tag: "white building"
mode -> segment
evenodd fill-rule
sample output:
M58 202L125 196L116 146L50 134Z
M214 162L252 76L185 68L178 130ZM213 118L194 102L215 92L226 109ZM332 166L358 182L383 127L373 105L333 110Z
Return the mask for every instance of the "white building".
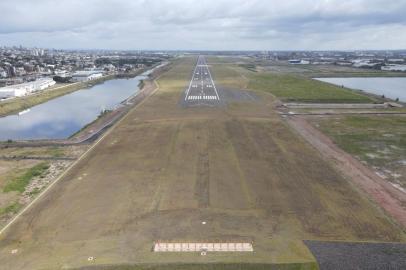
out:
M291 64L293 64L300 65L298 64L306 65L310 64L310 61L301 59L293 59L289 60L290 65Z
M5 78L7 77L7 72L4 70L0 68L0 77Z
M23 96L27 94L27 92L26 90L22 88L17 88L3 87L1 88L0 89L0 99L14 97L19 97Z
M43 90L55 84L54 80L50 78L41 78L35 81L19 84L4 87L0 88L0 98L18 97L26 95L30 93Z
M72 76L72 80L76 82L80 82L93 80L99 78L103 76L103 75L104 74L99 71L77 71L79 72L75 72Z
M406 65L398 65L392 64L394 65L389 65L383 66L382 65L381 70L386 71L406 71Z

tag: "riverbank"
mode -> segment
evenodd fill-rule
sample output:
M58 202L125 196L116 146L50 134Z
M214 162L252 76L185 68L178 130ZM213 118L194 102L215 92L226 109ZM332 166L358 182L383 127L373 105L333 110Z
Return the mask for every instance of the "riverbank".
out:
M170 67L166 66L155 70L150 74L148 79L139 84L140 90L135 94L122 101L120 106L116 109L105 113L73 136L65 140L42 140L1 142L0 145L2 156L0 156L0 225L4 225L8 221L14 217L16 213L33 200L43 190L80 156L93 145L93 142L112 126L125 116L125 115L149 96L152 95L157 88L155 81L161 74ZM24 192L10 191L12 192L4 192L3 189L11 181L16 181L24 178ZM39 165L48 167L40 174L28 174Z
M138 86L139 87L139 91L125 100L121 102L120 106L116 109L102 114L96 119L71 136L66 142L69 144L77 144L94 141L97 138L105 131L114 124L125 115L134 107L141 102L147 97L152 94L156 87L155 81L164 71L168 70L169 66L164 66L155 70L150 74L148 79L141 80Z
M112 74L106 75L98 79L90 81L67 84L61 86L59 85L34 94L22 97L19 97L8 100L2 101L0 103L0 118L8 115L14 114L34 106L41 104L58 97L63 96L82 89L91 87L95 85L103 83L106 81L111 80L117 78L131 78L139 75L145 71L145 69L138 69L137 71L126 74Z
M115 109L104 113L97 118L93 122L89 123L76 133L71 135L68 139L56 139L34 140L12 140L0 142L0 148L17 147L23 148L30 147L44 147L55 146L53 147L86 144L91 143L110 127L120 119L133 107L139 103L152 93L156 86L154 81L164 72L169 69L170 65L166 65L157 69L150 73L147 79L140 81L138 92L122 101ZM125 74L134 78L135 74Z
M345 78L339 77L330 77L326 78L314 78L314 80L320 81L334 85L356 90L366 94L370 94L381 97L382 100L389 99L398 102L406 102L406 94L404 91L404 86L406 83L406 78L402 77L349 77Z

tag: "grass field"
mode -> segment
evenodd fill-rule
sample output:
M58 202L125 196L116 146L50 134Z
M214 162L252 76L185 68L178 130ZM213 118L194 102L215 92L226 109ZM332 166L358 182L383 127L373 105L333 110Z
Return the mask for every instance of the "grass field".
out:
M271 93L284 101L291 102L329 103L372 103L374 100L366 96L347 89L342 88L329 84L310 79L305 77L294 75L270 73L263 73L265 74L252 75L248 86L250 89L266 91Z
M11 217L27 203L25 199L35 197L46 184L35 184L34 182L35 187L28 187L35 181L45 183L59 172L64 169L63 164L68 164L73 161L67 160L58 161L58 158L74 158L84 150L88 146L52 147L54 146L44 147L15 147L9 146L5 143L0 150L0 226L4 226Z
M21 193L25 190L26 187L30 182L32 178L38 176L42 176L49 168L49 164L45 162L36 165L32 167L22 174L15 177L9 179L5 185L3 189L4 192L8 192L15 191Z
M357 157L373 167L389 180L406 188L406 117L402 116L380 116L374 115L372 116L338 116L332 117L312 118L312 122L320 128L323 132L327 134L343 149L347 152Z
M159 90L138 107L130 112L96 147L58 182L55 186L0 237L0 262L8 269L51 269L109 265L108 269L317 269L316 260L304 244L302 239L316 239L370 241L406 241L405 230L396 224L339 174L283 122L272 108L274 100L268 95L260 95L257 102L234 101L225 106L185 108L179 105L181 94L187 87L196 59L188 57L176 60L172 68L158 80ZM242 254L234 253L185 254L151 253L153 241L189 241L252 241L255 252ZM209 60L215 80L228 88L243 86L246 81L244 68ZM10 254L13 249L19 250L16 254ZM90 256L94 257L94 261L87 261Z

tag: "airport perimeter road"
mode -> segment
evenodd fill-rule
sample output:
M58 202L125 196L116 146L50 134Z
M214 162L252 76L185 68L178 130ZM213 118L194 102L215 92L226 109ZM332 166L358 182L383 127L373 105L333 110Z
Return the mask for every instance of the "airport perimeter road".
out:
M199 56L188 88L185 93L185 97L184 100L187 105L215 105L219 103L220 99L219 95L207 64L204 56Z

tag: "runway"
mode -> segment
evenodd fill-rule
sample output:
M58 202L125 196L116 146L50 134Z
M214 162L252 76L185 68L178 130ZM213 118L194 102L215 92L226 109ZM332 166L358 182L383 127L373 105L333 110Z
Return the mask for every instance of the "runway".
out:
M208 66L204 57L205 56L199 56L188 88L185 93L184 101L188 106L201 105L208 105L210 106L219 104L220 98L218 91L213 80Z

